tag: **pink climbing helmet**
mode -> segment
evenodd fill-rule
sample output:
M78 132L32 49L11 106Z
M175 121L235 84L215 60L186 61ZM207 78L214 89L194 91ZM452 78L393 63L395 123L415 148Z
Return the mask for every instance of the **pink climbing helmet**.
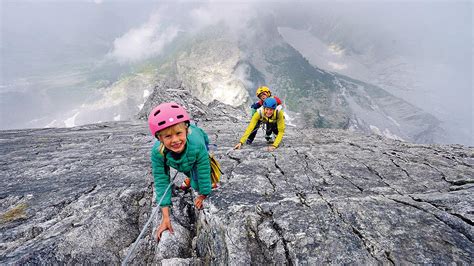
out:
M164 129L182 122L189 121L190 119L188 114L184 108L176 103L172 102L168 103L163 103L154 108L150 113L148 118L148 122L150 130L153 136L156 136L156 132L160 131Z

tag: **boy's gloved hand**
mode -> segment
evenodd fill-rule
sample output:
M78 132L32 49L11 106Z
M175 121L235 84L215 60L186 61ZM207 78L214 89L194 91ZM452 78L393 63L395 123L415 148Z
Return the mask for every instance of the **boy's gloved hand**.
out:
M195 207L198 209L202 209L203 205L203 202L205 198L206 200L206 196L204 195L200 195L196 198L195 203Z
M256 110L262 106L258 103L260 102L256 102L252 104L251 107L252 109Z

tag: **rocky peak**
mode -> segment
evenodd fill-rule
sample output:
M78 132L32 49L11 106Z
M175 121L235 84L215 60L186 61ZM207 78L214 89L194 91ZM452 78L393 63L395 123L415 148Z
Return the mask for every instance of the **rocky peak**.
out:
M172 219L174 234L165 232L159 244L153 238L153 232L162 217L152 217L152 224L130 258L132 264L194 265L209 264L371 264L375 263L394 264L473 263L474 148L457 145L421 145L335 129L304 129L288 126L281 146L273 153L268 152L260 131L253 145L246 145L240 150L232 150L249 122L244 111L215 102L206 105L196 99L180 84L160 83L138 116L143 118L154 105L164 101L174 101L184 105L199 120L198 125L208 133L224 172L220 186L205 202L205 209L197 212L192 206L194 194L174 190ZM68 129L44 129L0 131L1 178L4 189L0 193L0 263L5 264L118 264L124 259L155 206L149 154L153 141L144 120L126 122L112 122L82 126ZM185 176L179 173L173 183L179 184Z
M242 56L235 40L227 34L223 32L223 29L217 30L212 27L202 33L205 37L199 35L190 40L191 44L185 46L185 48L179 51L172 61L175 66L175 74L187 87L191 89L194 96L200 99L206 104L214 100L222 102L235 107L239 106L248 101L249 95L244 83L246 81L236 72L240 63Z

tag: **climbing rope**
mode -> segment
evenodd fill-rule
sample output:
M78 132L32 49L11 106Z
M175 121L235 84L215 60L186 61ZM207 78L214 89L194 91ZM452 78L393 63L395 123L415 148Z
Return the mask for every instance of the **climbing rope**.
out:
M265 126L264 124L266 123L260 122L260 124L253 130L247 135L247 137L251 135L256 131L258 131L261 127L264 131L265 133L266 128L265 130Z
M157 205L153 211L150 217L144 226L139 235L135 241L131 249L129 250L127 255L123 261L121 265L123 266L127 265L127 263L129 259L133 253L138 244L139 241L145 232L148 227L148 226L156 214L163 199L169 189L173 183L174 180L178 173L177 171L166 189Z

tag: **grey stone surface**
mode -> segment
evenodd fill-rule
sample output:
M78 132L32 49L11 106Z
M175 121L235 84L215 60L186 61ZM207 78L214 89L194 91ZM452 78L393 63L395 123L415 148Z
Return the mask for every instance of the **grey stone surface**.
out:
M232 149L244 131L248 118L243 112L215 102L207 106L197 101L188 99L185 92L177 92L173 99L195 110L200 126L208 133L215 146L214 152L221 163L224 173L220 187L206 200L204 210L195 211L192 205L194 195L174 189L172 221L175 234L164 233L160 244L154 240L154 230L162 217L153 217L153 222L130 260L131 264L196 265L221 264L354 264L473 263L474 148L456 145L418 145L340 130L323 130L288 127L281 147L272 153L267 152L263 133L259 132L253 144L240 150ZM100 263L117 264L122 261L154 208L153 181L150 172L149 151L153 142L144 120L96 124L67 129L43 129L0 131L0 162L2 189L0 193L0 264L89 264ZM159 89L152 98L158 101L166 100ZM179 173L174 182L178 185L184 177Z
M108 123L85 126L69 129L45 129L2 131L0 135L1 159L0 163L2 186L0 205L2 216L0 254L2 262L27 263L57 263L61 262L80 263L121 262L122 250L135 240L140 226L146 218L145 214L150 212L152 182L149 163L149 149L151 141L141 121L140 123ZM6 220L4 216L19 206L25 206L23 213Z
M254 146L246 146L243 150L226 152L222 159L229 173L222 187L211 199L211 205L204 212L202 219L215 228L216 232L203 231L197 237L210 244L214 253L226 253L220 257L223 262L238 263L316 264L325 263L445 263L458 262L471 264L473 256L473 193L472 184L474 180L473 163L473 149L460 146L418 145L336 130L300 130L290 127L284 140L284 145L273 153L263 151L262 140ZM202 251L204 257L212 257L213 252Z

